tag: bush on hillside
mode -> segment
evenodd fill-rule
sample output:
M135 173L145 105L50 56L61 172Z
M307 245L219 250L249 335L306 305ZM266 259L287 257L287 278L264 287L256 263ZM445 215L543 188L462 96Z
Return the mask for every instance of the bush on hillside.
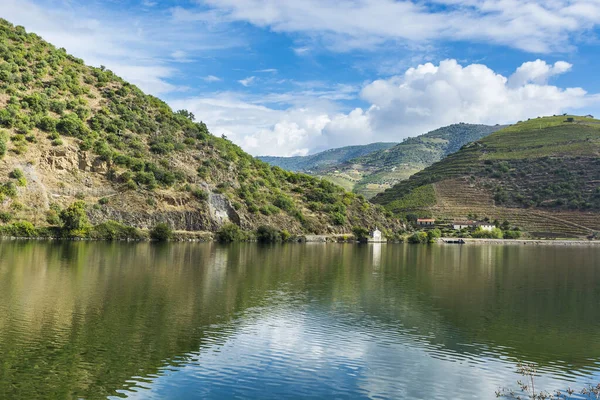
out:
M151 239L159 241L165 241L169 240L172 236L173 232L169 225L165 223L158 223L151 229L150 234Z
M280 232L276 229L272 227L263 225L258 228L256 232L256 237L259 242L266 243L273 243L282 241L282 236Z
M232 223L229 223L222 226L216 235L217 241L227 243L243 240L243 234L238 226Z
M422 232L416 232L408 238L408 242L412 244L425 244L429 242L428 234L425 232L420 231Z

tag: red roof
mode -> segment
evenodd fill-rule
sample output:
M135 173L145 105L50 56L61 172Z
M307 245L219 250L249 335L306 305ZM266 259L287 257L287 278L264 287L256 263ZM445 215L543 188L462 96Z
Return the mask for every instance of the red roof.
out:
M417 222L435 222L435 219L417 219Z

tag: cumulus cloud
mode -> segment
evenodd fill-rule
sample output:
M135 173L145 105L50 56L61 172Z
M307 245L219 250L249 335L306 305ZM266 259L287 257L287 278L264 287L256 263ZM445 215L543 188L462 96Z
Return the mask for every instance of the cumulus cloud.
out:
M543 84L547 83L548 79L553 76L562 74L568 72L572 67L572 65L563 61L559 61L552 65L547 64L547 63L539 59L532 62L526 62L515 71L516 72L509 77L509 86L514 87L518 87L528 83Z
M300 2L275 0L203 0L202 2L220 11L227 19L249 22L260 27L267 27L278 32L316 34L331 48L346 50L354 48L372 48L389 40L401 41L456 40L468 40L500 44L532 52L565 51L576 36L600 24L600 3L596 0L583 0L576 2L564 0L433 0L425 2L414 0L401 1L387 0L359 0L343 2L335 0L305 0Z
M580 109L598 103L599 95L591 95L581 88L562 88L548 84L548 79L571 68L570 63L558 62L552 65L539 60L521 65L509 79L482 64L461 65L455 60L445 60L436 65L428 62L406 70L403 74L369 82L361 89L359 97L367 105L344 112L336 99L355 90L342 86L321 91L307 90L285 94L275 94L251 98L239 93L228 93L205 99L186 99L174 104L174 108L187 108L206 121L215 134L225 134L253 155L301 155L333 147L355 144L364 144L376 141L400 141L406 137L418 135L439 127L459 122L497 124L513 123L523 119ZM277 107L266 107L271 103L276 103ZM288 108L280 107L283 103L288 104ZM317 82L307 85L312 88Z

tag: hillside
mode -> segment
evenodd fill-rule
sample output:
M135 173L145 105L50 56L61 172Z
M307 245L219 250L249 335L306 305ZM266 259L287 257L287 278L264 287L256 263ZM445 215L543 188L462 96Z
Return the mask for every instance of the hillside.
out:
M468 214L508 221L538 236L583 237L600 230L600 121L588 117L556 116L535 119L513 125L464 147L459 151L436 163L375 197L373 201L398 214L412 213L440 218L466 218Z
M330 183L304 174L291 173L257 160L226 139L211 135L206 125L184 110L173 112L166 103L141 91L103 67L87 67L82 61L47 43L38 36L0 19L0 229L23 220L39 226L59 225L70 215L61 212L74 203L78 206L68 212L83 209L93 225L113 220L138 228L149 228L163 221L175 229L189 231L214 231L230 221L246 230L268 225L294 233L326 233L349 232L353 226L397 228L397 221L387 219L378 208ZM76 227L72 233L78 235L84 227Z
M359 157L378 151L388 149L396 145L396 143L384 143L380 142L366 145L346 146L346 147L331 149L311 155L305 156L283 157L261 156L257 158L274 166L277 166L286 170L294 172L300 171L307 172L340 164L352 159Z
M325 178L350 190L369 198L401 181L450 154L457 151L464 145L484 137L504 127L460 123L443 127L425 134L407 139L393 147L373 152L369 154L352 159L340 164L322 168L314 172L315 175Z

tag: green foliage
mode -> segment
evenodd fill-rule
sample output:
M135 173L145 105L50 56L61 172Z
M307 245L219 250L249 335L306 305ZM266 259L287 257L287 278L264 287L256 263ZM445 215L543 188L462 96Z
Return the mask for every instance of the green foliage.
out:
M27 221L18 221L11 224L0 227L0 235L4 236L27 237L37 237L39 234L38 230L33 226L33 224Z
M503 239L503 231L498 228L494 228L490 231L488 230L484 230L480 228L478 228L473 232L472 236L475 238L499 239Z
M0 186L0 194L13 198L17 196L18 192L17 191L16 185L12 182L6 182Z
M6 140L1 134L0 137L0 159L2 159L4 155L5 155L7 150L7 145Z
M512 230L505 230L507 231L503 231L503 238L506 239L519 239L521 236L522 235L520 231Z
M219 230L216 235L216 239L220 242L228 243L243 240L244 238L243 232L241 230L238 225L229 223L222 226Z
M3 212L5 211L1 212L0 213L0 222L7 223L11 221L12 219L12 214L8 212Z
M346 222L346 215L340 212L335 212L331 214L331 220L334 225L344 225Z
M68 207L60 212L59 216L62 223L62 229L67 232L78 231L84 230L89 227L89 224L85 208L85 202L81 201L76 201Z
M197 199L201 201L205 201L208 200L209 196L209 193L204 190L200 188L195 188L193 189L192 190L192 195Z
M87 128L82 121L77 115L73 113L62 115L56 125L56 130L60 133L65 135L77 137L82 138L87 134Z
M428 242L431 243L435 243L437 239L441 238L442 235L440 230L436 228L437 229L432 229L427 231Z
M294 201L290 198L282 194L278 195L277 195L273 201L273 205L285 211L291 211L294 207Z
M369 230L363 227L356 226L352 228L353 233L356 239L360 241L365 241L368 239L369 235Z
M144 237L138 229L124 225L118 222L109 220L93 227L90 232L90 237L92 238L106 240L114 240L137 239L143 239Z
M109 199L105 197L98 199L98 203L101 205L105 205L109 203Z
M425 244L429 243L429 238L427 233L422 231L418 232L416 232L408 238L408 242L412 244Z
M172 237L173 233L171 228L168 224L164 223L158 223L151 229L150 234L151 239L158 241L167 241Z
M256 231L256 238L259 242L266 243L272 243L279 242L283 240L282 236L279 230L269 226L261 225Z

